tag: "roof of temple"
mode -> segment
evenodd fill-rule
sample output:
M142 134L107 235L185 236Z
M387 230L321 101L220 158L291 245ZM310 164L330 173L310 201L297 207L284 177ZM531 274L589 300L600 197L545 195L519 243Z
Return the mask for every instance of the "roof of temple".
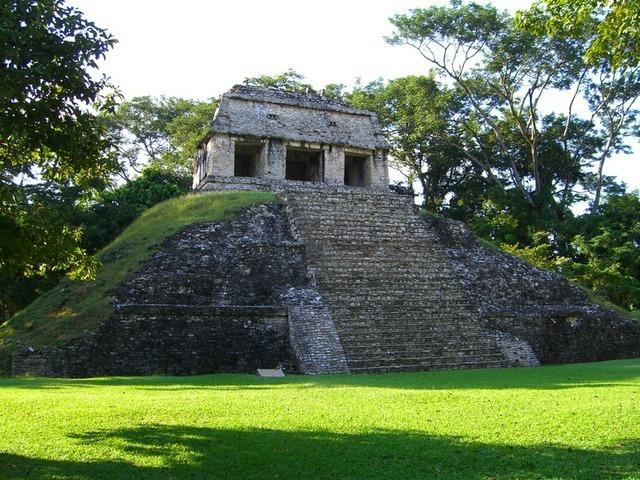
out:
M389 145L374 113L350 107L341 102L318 95L287 92L272 88L237 85L223 95L210 132L216 132L247 136L278 138L289 140L348 146L370 149L380 148L388 149Z

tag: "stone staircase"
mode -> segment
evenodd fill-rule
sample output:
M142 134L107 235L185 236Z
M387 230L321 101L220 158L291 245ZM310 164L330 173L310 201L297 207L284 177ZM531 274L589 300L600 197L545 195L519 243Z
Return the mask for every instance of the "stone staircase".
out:
M510 366L509 362L497 344L494 331L484 328L477 312L455 274L450 259L430 225L414 211L411 199L392 193L364 191L359 189L325 189L312 191L286 191L283 195L286 199L293 227L300 240L305 243L308 274L330 309L351 372L374 372Z

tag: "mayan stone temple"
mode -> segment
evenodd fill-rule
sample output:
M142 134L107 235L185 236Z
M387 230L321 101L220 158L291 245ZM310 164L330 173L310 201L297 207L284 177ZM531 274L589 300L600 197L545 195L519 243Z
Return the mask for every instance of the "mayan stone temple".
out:
M223 96L210 132L203 141L197 155L197 162L194 178L194 189L205 190L214 189L277 188L282 181L323 183L329 185L341 185L387 189L389 183L386 157L389 145L380 129L375 114L349 107L341 103L317 96L288 93L273 89L237 86Z
M14 354L13 373L77 376L166 373L179 375L282 367L288 373L376 372L518 366L599 360L640 356L640 325L629 318L592 302L584 292L553 272L541 270L513 256L479 242L464 224L438 217L424 217L417 212L413 197L396 193L388 188L387 158L389 147L373 113L355 109L318 95L293 94L267 88L236 86L223 96L209 132L200 145L193 182L194 190L258 190L275 192L280 201L251 207L227 221L191 225L167 239L149 261L129 276L111 294L115 314L97 330L64 348Z

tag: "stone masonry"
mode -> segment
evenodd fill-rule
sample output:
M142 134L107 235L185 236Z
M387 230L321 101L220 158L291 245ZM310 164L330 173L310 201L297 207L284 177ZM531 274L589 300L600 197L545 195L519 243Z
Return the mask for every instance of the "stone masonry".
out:
M223 371L253 371L259 367L283 366L285 371L305 373L358 372L383 372L438 369L522 366L631 357L640 356L640 324L590 302L583 292L555 274L534 267L506 253L482 245L461 222L419 216L410 197L362 188L300 186L282 190L283 204L256 206L227 222L193 225L168 239L152 259L114 291L115 315L94 334L79 338L64 349L22 350L14 355L13 374L27 373L74 376L118 374L193 374Z
M361 189L329 190L285 191L294 228L305 245L310 274L330 309L351 371L358 372L514 366L599 360L640 356L640 324L631 319L593 304L581 290L554 273L541 270L513 256L481 244L464 224L452 220L424 218L417 214L411 199L390 193L375 193Z
M194 189L204 190L219 189L241 179L240 186L263 185L270 181L297 184L305 182L333 185L348 185L382 189L386 189L388 184L387 153L389 148L374 113L353 108L331 99L317 95L289 93L269 88L237 85L223 95L209 132L202 140L198 149L193 181Z

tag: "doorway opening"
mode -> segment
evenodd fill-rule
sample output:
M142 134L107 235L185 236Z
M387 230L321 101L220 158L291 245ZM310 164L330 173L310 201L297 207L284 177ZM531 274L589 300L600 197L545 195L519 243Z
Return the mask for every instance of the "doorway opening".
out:
M288 180L293 180L315 182L322 182L324 179L324 169L322 151L306 150L295 150L287 149L286 156L286 167L285 178Z
M262 147L259 145L247 144L236 142L235 146L234 163L234 176L241 177L257 177L258 175L261 152Z
M364 187L369 186L367 171L367 162L370 157L351 155L346 155L345 158L344 184L350 186Z

